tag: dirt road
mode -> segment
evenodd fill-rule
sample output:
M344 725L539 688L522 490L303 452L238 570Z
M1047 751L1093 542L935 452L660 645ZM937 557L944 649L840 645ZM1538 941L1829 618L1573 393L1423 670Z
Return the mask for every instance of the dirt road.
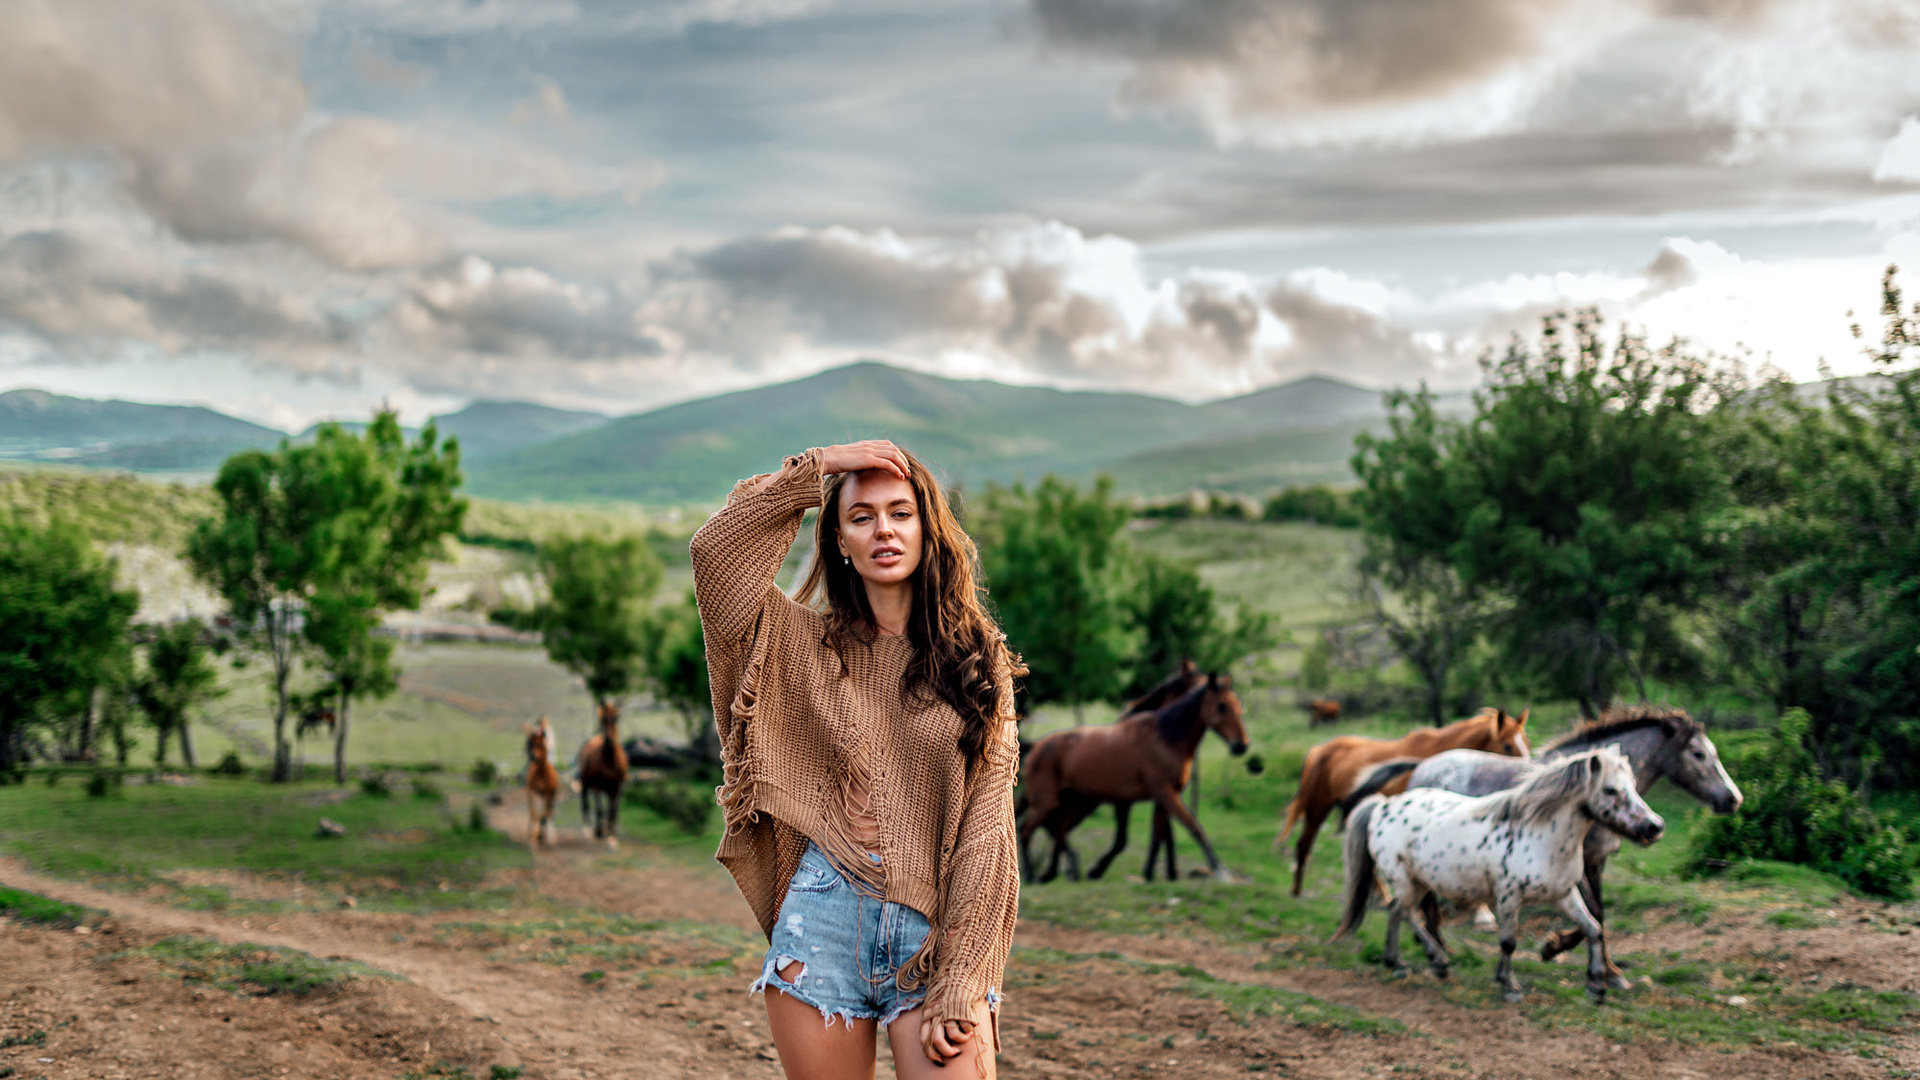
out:
M286 1077L488 1076L496 1065L558 1080L624 1077L710 1079L779 1077L760 1003L743 992L757 967L759 942L748 911L719 867L652 857L638 844L615 859L571 833L540 858L524 895L538 898L514 913L398 913L320 906L278 915L210 914L40 876L0 859L0 882L111 912L91 933L0 923L0 1039L28 1040L0 1050L0 1077ZM1028 922L1022 927L1002 1019L1002 1076L1363 1077L1395 1073L1482 1078L1888 1077L1920 1071L1920 1039L1896 1034L1873 1058L1786 1044L1744 1048L1641 1039L1622 1043L1581 1028L1546 1029L1512 1008L1467 1007L1444 999L1425 975L1390 985L1369 972L1273 966L1262 948L1194 938L1125 937ZM244 997L170 978L155 960L127 950L176 934L294 948L323 957L347 957L406 980L362 979L303 996ZM1920 936L1858 921L1883 917L1864 904L1835 913L1836 925L1791 932L1796 948L1776 961L1780 980L1913 989L1920 978ZM1773 927L1738 924L1706 940L1690 927L1650 931L1659 948L1689 947L1752 958L1782 937ZM1360 1010L1378 1023L1318 1023L1316 1007L1258 1015L1265 988L1314 996L1322 1005ZM254 882L258 899L285 899L286 885ZM1646 1001L1627 994L1612 1009L1647 1008ZM237 897L249 883L227 881Z

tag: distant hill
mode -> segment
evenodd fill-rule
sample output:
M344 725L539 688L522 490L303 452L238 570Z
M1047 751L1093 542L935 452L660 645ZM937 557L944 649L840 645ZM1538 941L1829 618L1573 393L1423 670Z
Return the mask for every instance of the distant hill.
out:
M152 405L114 400L93 400L28 389L0 393L0 457L158 470L205 469L237 450L276 445L283 433L199 406Z
M1270 457L1238 461L1236 489L1260 490L1285 484L1291 474L1316 480L1348 478L1345 462L1357 426L1384 416L1381 393L1318 376L1231 399L1196 406L1144 395L1067 391L934 377L866 361L786 383L671 406L476 462L467 477L474 493L501 499L604 500L674 503L717 500L736 479L775 467L782 456L799 448L873 437L891 437L938 463L954 482L1008 481L1053 473L1077 478L1112 469L1127 490L1179 491L1204 481L1179 478L1183 455L1197 459L1310 452L1306 469L1294 472Z
M435 416L434 421L442 433L458 435L464 462L475 462L526 446L588 430L607 423L610 418L602 413L559 409L526 402L478 401L457 412Z

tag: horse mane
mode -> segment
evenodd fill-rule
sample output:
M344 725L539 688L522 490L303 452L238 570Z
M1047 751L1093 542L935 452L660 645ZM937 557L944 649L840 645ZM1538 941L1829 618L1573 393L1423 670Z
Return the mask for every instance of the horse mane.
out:
M1605 710L1599 718L1581 724L1572 731L1541 748L1541 752L1570 750L1575 751L1621 735L1656 727L1660 729L1665 739L1670 740L1683 735L1694 735L1704 732L1704 726L1691 718L1683 708L1643 704L1634 705L1614 705Z
M1182 694L1187 683L1197 677L1197 670L1184 664L1181 669L1166 678L1138 698L1126 705L1121 711L1122 716L1159 709Z
M1596 780L1588 774L1587 762L1609 750L1603 747L1589 750L1548 763L1530 763L1517 786L1492 796L1483 816L1497 822L1534 822L1546 818L1567 801L1584 796Z
M1159 737L1170 745L1178 745L1179 741L1191 727L1203 696L1209 688L1207 682L1203 681L1199 685L1155 711L1155 725Z

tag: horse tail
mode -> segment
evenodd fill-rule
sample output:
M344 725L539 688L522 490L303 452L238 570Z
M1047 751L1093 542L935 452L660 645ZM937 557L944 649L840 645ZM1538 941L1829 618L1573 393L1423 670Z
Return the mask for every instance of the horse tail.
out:
M1338 941L1350 936L1357 929L1364 918L1371 895L1375 888L1376 864L1370 848L1370 818L1381 802L1377 799L1367 799L1353 813L1345 842L1345 909L1342 921L1331 941Z
M1344 815L1350 817L1358 805L1366 798L1379 793L1395 780L1414 771L1421 764L1423 759L1411 758L1397 758L1381 763L1362 776L1352 789L1341 799L1339 805Z
M1288 805L1283 826L1273 843L1273 848L1277 850L1294 828L1295 824L1305 816L1302 796L1298 794Z

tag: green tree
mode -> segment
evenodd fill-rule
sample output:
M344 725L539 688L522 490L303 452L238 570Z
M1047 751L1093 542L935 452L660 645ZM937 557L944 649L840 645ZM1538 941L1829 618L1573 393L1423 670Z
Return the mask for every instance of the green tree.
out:
M139 603L136 593L115 587L113 563L96 552L77 528L58 520L42 528L0 519L0 769L20 763L27 729L55 715L89 709L96 689L111 682L127 665L129 623Z
M547 584L548 596L535 610L532 616L552 660L581 677L597 708L641 686L654 628L650 603L664 573L660 562L641 538L630 536L614 539L582 536L550 539L540 546L536 562Z
M1115 700L1126 685L1137 642L1122 602L1125 566L1122 532L1130 515L1126 506L1115 499L1111 479L1102 476L1088 492L1050 476L1034 487L989 487L969 528L978 542L994 608L1011 646L1032 669L1022 685L1031 704L1061 703L1074 707L1077 718L1086 703Z
M1801 706L1810 713L1808 741L1828 775L1849 778L1864 792L1880 777L1911 788L1920 781L1920 533L1920 364L1920 305L1905 307L1894 266L1881 281L1881 335L1867 350L1873 369L1868 379L1831 383L1826 402L1803 402L1782 384L1756 397L1718 453L1737 465L1733 483L1740 507L1726 589L1731 601L1720 626L1735 673L1781 708Z
M1134 698L1152 688L1185 659L1192 659L1203 671L1221 671L1245 657L1271 649L1276 643L1270 617L1237 604L1230 614L1194 568L1150 553L1138 553L1134 557L1131 587L1121 598L1126 623L1137 635L1139 646L1130 662L1130 678L1121 695Z
M351 702L356 698L383 697L398 687L391 640L374 636L385 611L418 608L423 596L429 564L443 550L446 537L457 534L468 503L458 494L461 478L457 441L439 442L436 427L430 422L413 444L406 443L395 412L382 409L359 436L332 423L319 428L312 445L287 451L292 496L312 506L321 550L312 576L302 633L324 668L334 710L334 770L336 783L345 783Z
M1440 419L1426 393L1391 398L1390 434L1359 437L1353 463L1362 485L1356 497L1370 535L1399 559L1433 558L1451 567L1467 595L1496 597L1501 606L1486 628L1516 671L1549 693L1575 698L1590 716L1628 682L1645 696L1648 677L1688 677L1698 656L1678 629L1678 615L1695 602L1715 575L1730 504L1726 471L1709 453L1716 419L1708 412L1725 390L1704 364L1684 354L1678 342L1657 351L1629 332L1607 345L1597 313L1546 317L1537 344L1516 339L1503 356L1483 358L1484 387L1476 393L1476 416L1465 423Z
M169 739L177 732L184 762L190 768L197 766L189 726L189 713L193 708L222 694L209 648L203 639L206 627L197 619L190 619L154 629L146 647L145 668L133 681L133 692L142 712L156 730L155 766L165 766Z
M650 616L649 649L646 659L645 681L656 698L674 709L681 719L686 741L705 761L718 763L719 753L717 729L712 722L712 700L704 649L704 639L694 592L689 589L681 601L656 608Z

